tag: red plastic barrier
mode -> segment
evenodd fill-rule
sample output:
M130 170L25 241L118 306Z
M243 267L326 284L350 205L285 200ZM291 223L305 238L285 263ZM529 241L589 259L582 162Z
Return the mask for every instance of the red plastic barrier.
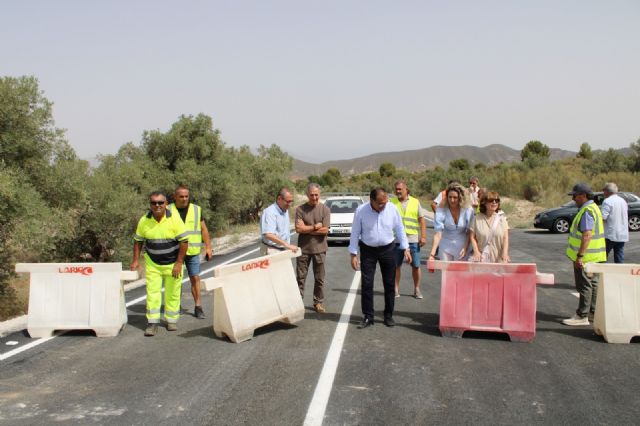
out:
M512 341L531 342L535 336L536 312L536 284L554 284L554 274L539 274L535 264L517 264L431 261L427 262L428 270L442 270L441 289L440 318L439 328L444 337L461 337L466 330L501 332L507 333Z

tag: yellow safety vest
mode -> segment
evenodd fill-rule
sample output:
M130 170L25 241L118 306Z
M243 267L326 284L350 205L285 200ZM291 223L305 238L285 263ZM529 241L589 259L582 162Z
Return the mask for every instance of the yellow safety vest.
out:
M402 218L405 231L406 235L418 235L420 231L419 220L418 222L419 214L419 208L420 204L418 200L410 196L409 195L406 210L403 211L402 204L397 198L392 198L391 201L396 207L400 213Z
M582 233L579 229L579 222L588 209L595 219L594 224L594 228L592 231L592 237L582 259L583 263L596 262L606 262L606 247L603 221L600 209L595 203L590 203L582 207L574 219L569 230L568 245L566 250L566 254L572 261L576 261L582 238Z
M134 237L134 241L144 243L145 258L158 265L169 265L175 263L178 255L180 243L188 240L187 233L181 219L169 211L167 211L164 217L158 223L150 212L141 217L138 223Z
M202 241L201 214L201 208L197 205L190 203L187 212L185 223L185 227L187 231L188 239L188 245L187 256L199 255L204 244ZM181 217L174 202L168 206L168 210L172 211L180 217Z

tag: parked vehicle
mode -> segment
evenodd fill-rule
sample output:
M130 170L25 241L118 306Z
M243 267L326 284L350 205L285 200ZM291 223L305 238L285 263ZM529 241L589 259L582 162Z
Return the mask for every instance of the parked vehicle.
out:
M564 233L568 232L573 219L577 214L579 210L573 200L561 206L545 210L537 214L534 219L534 227L537 228L547 229L555 233ZM640 197L632 193L626 192L620 192L617 194L628 202L629 231L640 231ZM594 193L594 201L597 205L601 205L604 199L604 195L601 191Z
M356 195L346 195L327 196L323 203L331 210L331 217L329 233L327 238L329 242L348 242L350 238L354 215L358 207L363 204L363 197Z

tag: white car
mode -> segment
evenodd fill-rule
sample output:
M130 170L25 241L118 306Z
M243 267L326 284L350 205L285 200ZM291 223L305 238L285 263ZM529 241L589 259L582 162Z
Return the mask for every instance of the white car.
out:
M330 227L328 235L328 241L333 242L339 241L344 242L348 242L350 238L352 225L356 209L363 204L363 198L356 195L342 195L340 196L329 196L324 200L324 204L330 209L331 213Z

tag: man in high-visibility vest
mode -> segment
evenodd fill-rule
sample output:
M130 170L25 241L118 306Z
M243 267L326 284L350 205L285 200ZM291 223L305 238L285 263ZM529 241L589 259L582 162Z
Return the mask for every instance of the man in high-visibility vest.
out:
M185 225L188 236L188 248L184 262L191 284L191 292L195 303L194 316L200 319L204 319L205 315L202 307L200 291L200 255L202 247L205 247L205 257L208 262L212 257L212 250L209 233L204 218L201 207L193 203L190 203L190 195L188 187L184 185L179 185L176 189L174 195L174 203L170 205L168 209L173 212L177 212Z
M423 298L420 288L421 273L420 264L420 248L426 244L426 211L420 204L419 200L409 195L409 190L405 181L401 180L396 182L394 187L397 198L390 199L398 210L402 218L405 232L408 240L411 256L412 276L414 284L414 296L417 300ZM404 260L404 250L396 248L395 294L395 298L400 297L399 289L399 285L401 274L401 267Z
M177 215L167 210L167 197L161 192L157 191L150 194L150 211L139 219L134 238L133 257L131 264L131 270L137 270L139 266L139 258L144 244L145 250L144 254L147 296L147 308L146 313L148 325L145 331L145 336L155 336L161 317L162 284L164 280L165 290L165 307L164 312L168 331L176 331L179 317L182 274L183 261L188 247L188 238L184 224Z
M584 264L592 262L606 262L606 248L603 219L600 209L592 200L593 193L590 186L584 183L577 183L569 194L573 199L580 210L573 220L569 230L568 245L565 253L573 263L574 277L576 288L579 294L579 304L575 314L571 317L562 321L564 325L574 326L589 325L589 320L592 319L595 311L597 288L599 280L599 274L587 274L584 269Z

